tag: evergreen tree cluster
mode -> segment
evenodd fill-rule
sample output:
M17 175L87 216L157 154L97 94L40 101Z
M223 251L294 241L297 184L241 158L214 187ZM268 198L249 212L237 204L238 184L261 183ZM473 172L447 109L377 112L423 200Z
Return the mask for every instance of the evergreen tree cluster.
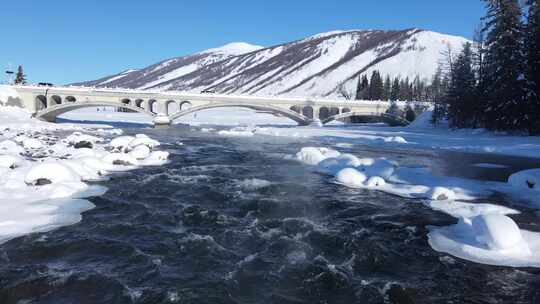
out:
M438 96L433 118L434 122L446 116L451 126L458 128L472 128L483 127L493 130L512 130L527 131L531 134L540 134L540 31L540 15L539 0L527 0L524 8L518 0L483 0L486 4L488 14L484 18L485 25L475 39L474 46L467 42L458 56L448 55L447 70L434 78L441 79L441 95Z
M419 76L415 77L412 81L407 77L403 79L397 77L392 80L388 74L383 79L383 77L378 70L374 70L368 80L367 75L363 75L359 78L356 93L356 100L376 100L395 101L399 100L404 101L428 101L432 99L430 91L431 87L421 80Z

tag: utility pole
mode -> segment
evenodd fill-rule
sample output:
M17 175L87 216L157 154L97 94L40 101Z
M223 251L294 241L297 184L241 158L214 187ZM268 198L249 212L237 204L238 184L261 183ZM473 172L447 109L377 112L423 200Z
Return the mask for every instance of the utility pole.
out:
M13 76L14 72L10 70L7 70L5 71L6 75L6 84L10 85L11 83L12 85Z

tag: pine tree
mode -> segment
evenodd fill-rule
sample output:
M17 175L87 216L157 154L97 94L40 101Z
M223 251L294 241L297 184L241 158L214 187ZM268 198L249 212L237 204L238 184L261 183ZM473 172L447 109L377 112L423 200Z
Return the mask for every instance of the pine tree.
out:
M418 101L421 99L422 91L422 84L419 76L417 74L414 79L411 85L412 89L411 88L411 92L412 98L410 99L414 101Z
M527 4L529 5L527 26L526 33L526 58L527 66L526 71L528 108L527 112L530 116L530 124L527 128L531 134L540 134L540 4L538 0L528 0Z
M397 101L399 98L400 85L400 81L398 77L396 77L393 82L392 85L390 95L390 100L393 101Z
M485 125L491 129L522 129L530 123L527 115L523 115L526 111L524 71L523 40L523 25L521 19L521 8L518 0L483 0L487 2L488 13L485 19L487 20L484 30L487 34L486 41L488 48L485 59L485 71L486 97L485 112L486 116Z
M411 90L410 84L409 77L406 78L401 80L400 83L399 96L399 100L407 101L410 100L410 88Z
M22 85L26 84L26 76L23 71L23 67L20 65L19 64L18 68L14 82L15 85Z
M374 70L376 71L373 71L371 76L369 88L369 99L372 100L382 100L383 98L384 90L384 86L382 78L379 72L380 71Z
M474 127L476 113L475 102L476 80L472 65L473 58L472 51L472 45L467 42L464 46L462 51L454 62L454 66L450 76L450 85L446 101L448 104L448 118L451 126L459 128L470 127Z
M434 109L432 114L431 123L436 125L443 120L448 117L447 94L449 86L450 81L448 73L444 73L441 65L437 70L433 80L432 87L437 87L433 89L434 93Z
M383 100L390 100L391 96L392 83L389 75L388 74L385 78L384 85L384 91Z
M443 94L442 89L442 69L440 65L439 65L434 75L433 74L432 82L430 88L430 96L428 100L433 103L438 102L441 98Z
M486 71L485 61L485 57L487 50L484 32L482 29L485 25L481 25L475 30L473 48L473 66L476 76L476 84L474 104L474 120L472 123L473 128L484 126L485 119L484 106L486 103L487 89L487 83L485 69Z
M356 96L355 100L366 100L368 99L369 91L369 81L366 75L361 75L363 76L359 78L357 87Z

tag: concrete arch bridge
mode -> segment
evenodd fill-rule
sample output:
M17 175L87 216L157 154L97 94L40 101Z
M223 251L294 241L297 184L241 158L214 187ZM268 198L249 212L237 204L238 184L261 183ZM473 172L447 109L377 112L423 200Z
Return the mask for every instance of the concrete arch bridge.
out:
M265 97L252 96L209 94L198 94L178 92L159 92L71 87L10 86L17 92L19 97L13 102L31 111L36 118L54 123L58 116L70 111L87 107L111 106L127 111L143 113L151 117L156 125L163 124L169 124L181 117L201 110L226 107L242 107L286 117L296 122L300 125L308 125L314 123L326 124L335 120L341 120L353 117L375 117L397 125L405 125L410 123L402 118L387 113L391 103L385 102L337 100L301 98Z

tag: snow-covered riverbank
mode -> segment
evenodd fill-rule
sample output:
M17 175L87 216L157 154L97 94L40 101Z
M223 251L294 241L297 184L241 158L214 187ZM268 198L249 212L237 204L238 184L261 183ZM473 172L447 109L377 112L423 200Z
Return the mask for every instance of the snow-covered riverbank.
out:
M62 226L73 224L81 220L81 213L95 207L92 203L82 198L102 195L107 189L101 186L93 185L92 182L106 180L109 173L134 169L140 166L162 165L167 162L168 153L156 149L159 143L142 134L135 137L129 136L120 136L123 131L116 129L88 128L78 125L46 123L30 118L30 114L18 108L8 107L0 107L0 243L28 233L46 231Z

